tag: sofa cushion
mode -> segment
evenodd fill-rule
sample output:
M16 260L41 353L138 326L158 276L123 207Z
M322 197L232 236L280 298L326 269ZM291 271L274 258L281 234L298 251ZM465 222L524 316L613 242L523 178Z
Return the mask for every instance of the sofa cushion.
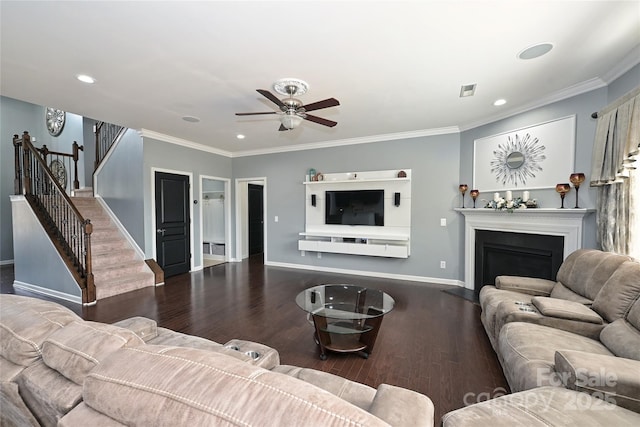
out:
M18 365L27 366L40 358L42 353L41 346L45 339L52 333L67 324L81 318L70 310L56 303L27 297L8 294L1 294L0 299L0 350L0 356Z
M640 362L615 356L600 355L578 351L563 350L555 353L555 369L566 387L574 390L584 392L609 402L640 413Z
M222 344L200 337L177 332L166 328L158 327L157 330L157 336L147 341L147 344L196 348L206 350L215 350L221 348Z
M637 300L640 295L640 263L633 261L627 261L619 266L618 268L605 283L593 302L592 308L604 317L607 321L612 322L625 316L633 303Z
M82 426L111 427L126 427L126 425L115 420L103 414L92 409L83 402L82 402L62 418L61 418L56 427L75 427Z
M598 293L604 284L611 276L621 264L631 259L630 257L609 252L605 252L593 249L581 249L573 252L565 259L557 273L557 280L577 294L594 301Z
M279 365L271 371L288 375L314 385L335 395L363 409L368 411L376 394L376 390L366 385L354 382L333 374L316 370L287 365Z
M542 387L522 392L511 394L488 400L480 401L472 405L445 414L442 419L442 427L476 427L480 426L503 427L523 426L532 427L571 426L635 426L640 425L640 414L606 402L583 393L559 387Z
M158 336L157 321L144 317L136 316L113 323L112 325L127 329L132 331L146 342L147 342Z
M43 360L46 364L77 384L82 385L86 375L90 371L112 352L124 346L131 346L140 345L145 342L133 332L129 330L111 325L94 322L75 321L53 333L44 341L42 348Z
M18 365L0 356L0 381L10 381L14 380L21 371L25 369L26 366Z
M576 302L546 297L533 297L532 303L542 315L546 316L579 321L598 324L603 324L603 319L597 313L584 305Z
M0 381L0 425L3 427L41 427L24 402L19 393L19 388L17 384L13 382Z
M512 392L516 392L546 385L562 386L562 383L553 369L556 350L577 350L590 352L598 354L613 355L600 341L569 332L535 324L519 322L506 323L500 332L498 353L501 357L502 367Z
M531 295L548 296L554 287L556 282L545 279L516 276L497 276L495 280L495 287L498 289L508 290Z
M66 378L55 370L50 368L40 360L25 369L16 380L25 403L40 423L45 426L56 425L57 421L79 403L82 399L82 387Z
M618 319L604 328L600 335L600 340L611 352L617 356L636 360L640 360L640 331L634 327L624 319Z
M175 426L182 425L197 426L226 425L280 425L331 426L346 425L389 426L380 419L330 393L305 382L251 365L220 353L191 348L146 345L137 347L125 347L115 351L86 377L84 384L84 401L89 407L124 424L131 425Z
M549 297L580 303L589 306L594 302L592 300L585 297L576 293L562 284L561 282L557 282L552 291Z
M375 397L371 406L370 412L383 420L393 426L432 427L434 424L434 406L430 399L426 396L411 390L406 389L386 384L381 384L377 389Z

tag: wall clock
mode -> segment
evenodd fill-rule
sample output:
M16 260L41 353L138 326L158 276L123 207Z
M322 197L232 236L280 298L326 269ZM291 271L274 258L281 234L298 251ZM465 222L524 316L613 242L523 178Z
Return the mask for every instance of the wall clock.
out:
M47 106L45 116L46 126L49 133L53 136L58 136L62 132L65 122L65 112L61 110L49 107Z
M67 177L67 173L66 168L63 162L59 160L55 159L51 161L51 162L49 167L55 179L59 182L63 189L66 189Z

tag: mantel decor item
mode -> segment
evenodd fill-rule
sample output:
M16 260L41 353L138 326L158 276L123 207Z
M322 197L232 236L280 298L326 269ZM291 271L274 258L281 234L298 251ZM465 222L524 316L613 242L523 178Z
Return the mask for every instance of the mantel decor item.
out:
M406 178L407 176L407 175L405 171L402 170L398 172L397 177L400 178Z
M564 208L564 204L565 194L569 192L571 188L569 184L567 183L561 183L556 185L556 192L560 193L561 201L561 207L559 208Z
M482 188L484 192L530 189L555 188L555 183L564 181L573 171L575 143L576 115L562 118L511 131L474 140L474 171L473 188Z
M476 206L476 200L480 193L479 190L475 189L474 189L470 191L470 195L473 201L473 207L475 210Z
M508 200L500 196L499 193L494 193L494 199L486 203L485 208L491 208L495 210L504 210L512 214L515 209L523 209L527 208L525 202L519 197Z
M459 191L462 195L462 206L460 207L464 208L464 197L466 192L468 188L468 185L466 184L460 184L459 187Z
M578 193L580 185L585 181L585 174L583 173L574 173L570 175L570 182L573 184L576 191L576 198L575 209L579 208L578 203Z

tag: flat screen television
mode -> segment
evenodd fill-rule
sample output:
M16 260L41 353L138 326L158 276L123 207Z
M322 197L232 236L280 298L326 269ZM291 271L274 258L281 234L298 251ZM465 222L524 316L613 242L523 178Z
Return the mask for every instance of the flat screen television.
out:
M325 224L355 225L384 226L384 190L352 190L348 191L326 191L325 196Z

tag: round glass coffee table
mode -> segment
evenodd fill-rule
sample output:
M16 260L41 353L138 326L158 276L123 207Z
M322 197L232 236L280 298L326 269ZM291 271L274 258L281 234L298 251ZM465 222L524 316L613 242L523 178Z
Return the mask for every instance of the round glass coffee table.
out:
M347 284L326 284L313 287L300 292L296 298L297 305L309 314L315 327L315 339L320 349L320 358L325 361L327 357L327 350L344 353L349 352L356 352L365 359L371 354L384 315L392 310L395 303L394 299L383 291Z

